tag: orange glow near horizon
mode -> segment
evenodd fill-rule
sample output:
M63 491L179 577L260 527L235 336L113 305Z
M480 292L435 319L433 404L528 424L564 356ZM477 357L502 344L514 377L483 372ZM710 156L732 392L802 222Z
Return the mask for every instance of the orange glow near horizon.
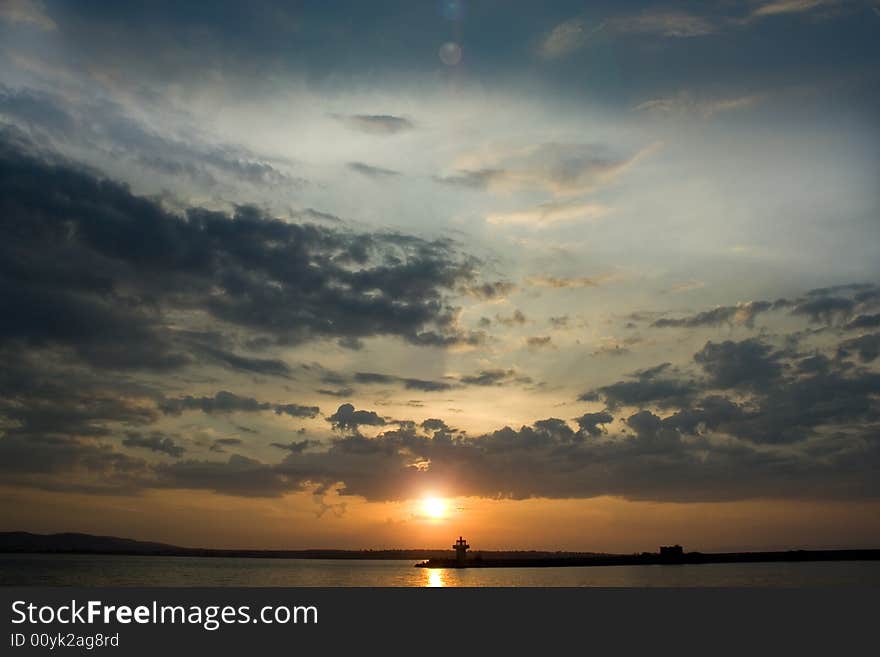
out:
M243 549L448 549L460 534L468 540L474 550L561 550L627 553L654 550L660 545L677 543L696 551L779 550L798 548L876 547L880 541L880 502L746 500L733 502L661 503L601 497L586 500L534 498L519 500L443 496L439 490L425 491L416 499L394 502L369 502L353 496L328 495L326 503L346 502L345 513L317 513L314 497L309 490L270 499L221 496L205 491L160 490L128 496L93 495L79 492L63 496L47 491L25 491L0 484L0 526L38 533L69 531L162 542L180 546ZM445 517L434 520L423 511L422 504L429 495L447 504Z

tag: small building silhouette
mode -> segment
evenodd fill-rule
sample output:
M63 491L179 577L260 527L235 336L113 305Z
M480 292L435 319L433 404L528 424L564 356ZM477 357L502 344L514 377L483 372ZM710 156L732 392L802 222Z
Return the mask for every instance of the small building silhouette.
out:
M461 564L465 562L466 558L466 552L470 547L466 540L461 536L452 547L456 552L456 559L457 563Z
M675 545L671 546L660 546L659 551L660 556L664 558L673 559L680 558L684 555L683 549L681 545Z

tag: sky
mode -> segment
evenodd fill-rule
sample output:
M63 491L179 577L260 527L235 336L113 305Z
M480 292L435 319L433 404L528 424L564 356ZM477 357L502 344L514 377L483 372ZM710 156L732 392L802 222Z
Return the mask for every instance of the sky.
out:
M701 550L879 546L880 538L880 3L860 0L718 0L707 2L594 2L432 1L191 3L0 0L0 530L78 531L205 547L280 548L447 547L462 533L475 549L551 549L636 552L673 542Z

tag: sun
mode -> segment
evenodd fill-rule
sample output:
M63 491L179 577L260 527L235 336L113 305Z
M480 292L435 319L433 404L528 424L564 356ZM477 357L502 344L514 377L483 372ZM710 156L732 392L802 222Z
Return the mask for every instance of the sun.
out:
M434 497L427 497L422 500L421 505L422 512L428 517L434 519L441 519L446 516L448 509L448 505L446 501L440 498Z

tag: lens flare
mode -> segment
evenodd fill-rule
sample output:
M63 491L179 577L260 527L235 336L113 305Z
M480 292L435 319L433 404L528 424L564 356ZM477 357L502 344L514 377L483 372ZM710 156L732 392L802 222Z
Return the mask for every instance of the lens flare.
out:
M438 55L442 62L448 66L455 66L461 61L462 55L462 50L459 44L454 42L448 42L443 44L439 50Z

